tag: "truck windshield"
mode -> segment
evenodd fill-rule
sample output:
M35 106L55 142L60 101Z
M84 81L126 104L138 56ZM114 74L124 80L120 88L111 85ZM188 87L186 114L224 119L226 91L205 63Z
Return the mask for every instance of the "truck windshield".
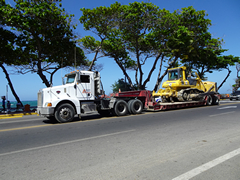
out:
M67 78L66 84L72 83L76 80L75 79L76 74L70 74L72 75L68 75Z

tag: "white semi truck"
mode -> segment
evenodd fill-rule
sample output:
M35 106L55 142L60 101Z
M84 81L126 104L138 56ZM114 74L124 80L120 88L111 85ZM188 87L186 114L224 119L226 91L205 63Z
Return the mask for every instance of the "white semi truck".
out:
M129 98L124 98L116 99L118 98L104 99L105 98L100 99L99 95L103 94L103 91L101 87L100 74L99 72L85 71L74 71L65 75L66 81L63 85L41 89L38 93L38 104L37 111L39 115L47 117L49 119L55 119L61 123L68 122L72 121L75 115L79 115L80 118L82 114L87 114L92 113L98 111L101 115L105 115L113 113L119 116L128 114L128 108L129 108L127 103ZM141 112L143 104L138 101L133 104L140 103L140 107L136 107L136 113Z

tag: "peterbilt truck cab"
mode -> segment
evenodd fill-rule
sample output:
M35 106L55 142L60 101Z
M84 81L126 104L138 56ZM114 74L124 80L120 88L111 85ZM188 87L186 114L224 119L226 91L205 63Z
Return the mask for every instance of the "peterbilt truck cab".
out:
M97 106L95 101L97 96L101 94L102 92L100 84L100 72L84 71L74 71L65 75L66 82L62 84L64 85L45 88L39 90L38 95L38 104L37 111L39 115L47 117L49 119L55 119L59 122L63 123L64 122L68 122L72 121L75 115L81 116L81 114L86 114L96 112Z

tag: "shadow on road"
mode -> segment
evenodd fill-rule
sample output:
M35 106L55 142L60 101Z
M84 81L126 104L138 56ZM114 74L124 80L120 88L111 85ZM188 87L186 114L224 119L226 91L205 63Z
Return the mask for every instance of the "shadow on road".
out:
M73 121L71 122L85 121L94 120L101 119L102 117L101 115L97 114L92 114L88 115L83 115L80 120L78 117L74 117ZM59 124L59 122L54 118L45 118L47 119L43 120L43 123L48 124ZM107 116L110 117L112 116Z

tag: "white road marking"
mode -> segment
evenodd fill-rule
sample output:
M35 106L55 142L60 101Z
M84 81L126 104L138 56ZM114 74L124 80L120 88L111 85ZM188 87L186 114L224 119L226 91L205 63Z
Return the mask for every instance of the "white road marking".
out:
M124 131L113 133L102 135L86 138L75 140L69 141L58 143L42 146L31 148L21 150L17 151L7 152L9 153L4 153L0 154L0 156L2 156L14 154L24 152L35 150L46 148L62 145L73 143L89 140L94 139L110 136L126 133L135 131L135 129L131 129L133 130Z
M221 113L213 115L209 115L209 117L219 116L227 114L234 113L236 111L229 111L231 112Z
M196 168L185 173L171 180L188 180L196 176L205 171L209 170L209 169L218 165L221 163L222 163L240 154L240 148L238 149L237 149L220 157L213 160Z
M237 108L237 106L228 106L219 108L217 109L226 109L233 108Z

